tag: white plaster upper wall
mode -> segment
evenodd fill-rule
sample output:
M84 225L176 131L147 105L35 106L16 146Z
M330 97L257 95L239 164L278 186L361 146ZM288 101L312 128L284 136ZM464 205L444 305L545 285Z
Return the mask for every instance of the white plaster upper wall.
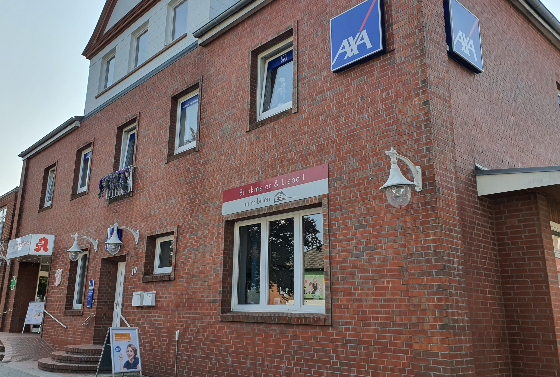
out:
M90 66L85 108L85 114L87 114L124 89L196 41L192 34L210 20L211 7L218 8L213 11L221 13L228 8L230 3L235 3L237 0L188 0L187 36L183 39L126 78L120 83L111 88L100 96L96 98L102 90L101 82L103 58L112 50L116 51L115 60L114 83L120 80L132 70L130 60L134 55L131 51L134 32L148 21L147 60L159 53L169 42L169 28L168 21L170 17L171 6L176 4L178 0L162 0L145 14L90 61Z
M211 0L210 7L210 20L214 19L215 18L233 5L242 0Z
M112 13L105 31L106 32L113 26L138 4L142 1L140 0L119 0L115 6Z

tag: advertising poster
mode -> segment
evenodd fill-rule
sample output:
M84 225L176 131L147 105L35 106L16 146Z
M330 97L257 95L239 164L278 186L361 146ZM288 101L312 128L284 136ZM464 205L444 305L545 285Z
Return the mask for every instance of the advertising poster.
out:
M30 302L26 316L24 325L41 325L42 323L44 309L45 303L43 302Z
M325 288L324 275L324 271L304 271L304 300L308 301L321 300L325 300L325 293L324 286Z
M119 328L111 327L110 332L111 351L112 359L112 373L120 373L132 371L141 371L141 360L139 343L138 328L130 327Z

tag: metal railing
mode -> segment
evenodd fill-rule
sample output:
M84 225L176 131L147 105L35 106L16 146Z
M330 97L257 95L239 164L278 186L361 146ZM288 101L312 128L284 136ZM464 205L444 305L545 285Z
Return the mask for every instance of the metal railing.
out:
M128 187L124 189L121 188L117 189L107 190L106 194L106 199L109 200L128 194L133 191L134 173L134 166L130 166L129 168L128 183Z
M95 317L95 313L91 313L86 319L82 325L83 326L89 326L89 323L88 322L91 317Z
M58 323L65 328L67 328L67 326L62 323L47 311L45 309L44 312L45 313L48 315Z

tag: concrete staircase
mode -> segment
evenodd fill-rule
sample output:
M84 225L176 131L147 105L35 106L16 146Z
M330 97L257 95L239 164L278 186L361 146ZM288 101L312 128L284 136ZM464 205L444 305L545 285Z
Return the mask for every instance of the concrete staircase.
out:
M45 371L61 373L78 372L95 372L97 368L98 363L102 350L103 345L76 345L74 346L66 346L64 351L58 351L52 352L51 357L38 360L38 368Z

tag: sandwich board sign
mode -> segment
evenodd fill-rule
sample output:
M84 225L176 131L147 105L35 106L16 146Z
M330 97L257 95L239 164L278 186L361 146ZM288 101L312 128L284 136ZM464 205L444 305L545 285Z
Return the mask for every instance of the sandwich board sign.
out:
M480 23L478 18L456 0L444 0L444 4L446 31L448 54L455 60L475 73L483 73L483 61L481 43Z
M28 308L24 323L22 334L25 329L25 325L37 325L41 326L42 325L44 309L46 304L43 302L30 302Z
M354 65L385 53L386 48L385 41L384 9L383 0L368 0L331 19L330 23L331 43L331 72L339 72Z
M112 373L141 372L142 368L139 341L138 328L134 327L112 327L110 330L111 356L112 362Z

